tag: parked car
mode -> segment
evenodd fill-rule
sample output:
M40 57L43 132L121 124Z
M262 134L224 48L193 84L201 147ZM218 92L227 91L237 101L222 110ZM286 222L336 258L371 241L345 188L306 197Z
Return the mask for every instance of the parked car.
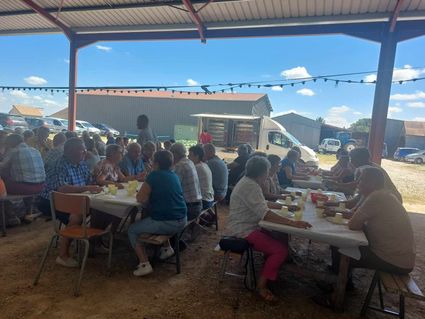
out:
M95 123L92 125L100 130L102 135L105 135L110 132L111 133L115 136L119 136L120 134L120 132L113 128L103 123Z
M23 117L16 115L12 115L5 113L0 113L0 125L2 125L4 130L10 132L14 132L16 128L20 128L23 130L28 130L28 124Z
M90 123L86 121L77 120L76 123L76 129L77 133L79 133L83 131L87 131L90 135L96 134L100 134L102 132L97 128L95 127Z
M56 126L58 131L60 132L64 132L68 130L68 120L64 119L49 117L47 117L43 119L45 119L49 121L52 121L55 126Z
M318 147L319 153L336 153L341 146L341 141L337 139L327 138L325 140L324 138Z
M404 161L406 156L410 154L416 153L420 151L418 148L398 147L400 148L397 148L394 154L394 159L397 161Z
M405 156L405 161L408 162L419 164L423 164L425 161L425 152L423 149L422 151L410 154Z
M51 133L57 133L62 131L63 130L62 126L59 122L54 120L50 118L27 117L26 117L25 118L25 119L28 124L30 129L33 129L41 127L45 127L49 128Z

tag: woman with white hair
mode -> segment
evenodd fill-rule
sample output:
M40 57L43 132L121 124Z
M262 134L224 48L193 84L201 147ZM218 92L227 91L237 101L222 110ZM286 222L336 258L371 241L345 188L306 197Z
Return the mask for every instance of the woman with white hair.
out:
M261 186L267 178L269 173L270 164L266 157L254 156L247 161L246 168L246 175L238 182L233 191L230 200L229 215L227 229L228 235L246 239L252 245L254 250L261 252L265 255L265 262L260 276L257 285L259 295L266 301L274 301L275 297L267 287L268 281L277 279L279 269L285 260L288 254L288 249L287 242L283 242L274 238L270 232L260 228L258 224L262 219L271 222L301 228L311 228L310 224L303 221L294 221L280 216L272 212L269 208L276 208L277 203L268 203L264 198Z

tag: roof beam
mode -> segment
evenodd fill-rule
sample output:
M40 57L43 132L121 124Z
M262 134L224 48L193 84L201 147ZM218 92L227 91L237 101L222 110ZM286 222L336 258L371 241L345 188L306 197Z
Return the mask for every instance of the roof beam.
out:
M53 24L60 28L71 41L73 34L73 33L69 27L53 16L43 8L37 4L32 0L20 0L23 2L27 5L34 11L45 18Z
M390 27L389 32L394 32L396 27L397 21L398 18L401 10L402 5L404 1L405 0L398 0L395 8L392 15L390 22Z
M192 20L196 26L202 43L206 43L206 39L205 34L206 29L201 20L198 14L195 10L191 1L189 0L182 0L183 3L186 8L187 9Z

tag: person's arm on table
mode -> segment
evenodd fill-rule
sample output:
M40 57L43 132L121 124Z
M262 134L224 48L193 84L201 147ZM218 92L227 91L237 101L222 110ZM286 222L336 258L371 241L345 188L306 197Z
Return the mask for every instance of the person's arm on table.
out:
M276 214L271 211L267 211L265 215L264 216L263 220L268 222L280 224L289 226L299 228L307 229L312 227L312 225L307 222L303 221L294 221L284 217L282 217Z
M372 195L367 198L364 202L354 213L348 224L348 228L351 230L362 230L364 225L367 220L371 219L374 215L382 213L380 210L379 204L380 198Z
M97 184L101 186L114 185L118 187L119 189L123 189L125 187L121 184L110 180L105 179L107 178L107 175L103 174L99 174L95 179L96 183Z
M270 209L278 209L278 210L282 208L283 205L279 204L275 202L267 201L267 207Z
M73 185L69 185L65 184L65 185L60 186L57 190L62 193L82 193L87 191L91 193L100 193L103 189L102 187L95 185L79 186Z

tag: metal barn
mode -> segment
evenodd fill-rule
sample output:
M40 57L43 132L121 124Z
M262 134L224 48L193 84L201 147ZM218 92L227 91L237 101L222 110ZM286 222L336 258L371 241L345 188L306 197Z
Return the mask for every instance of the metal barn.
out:
M264 94L234 93L204 94L195 94L164 92L123 93L119 92L114 93L104 91L96 92L78 93L77 98L77 119L84 120L94 123L104 123L109 125L123 133L132 134L137 134L136 120L139 114L145 114L149 117L151 126L157 137L183 139L197 139L197 119L190 115L200 113L234 114L249 115L269 115L272 109L268 96Z

